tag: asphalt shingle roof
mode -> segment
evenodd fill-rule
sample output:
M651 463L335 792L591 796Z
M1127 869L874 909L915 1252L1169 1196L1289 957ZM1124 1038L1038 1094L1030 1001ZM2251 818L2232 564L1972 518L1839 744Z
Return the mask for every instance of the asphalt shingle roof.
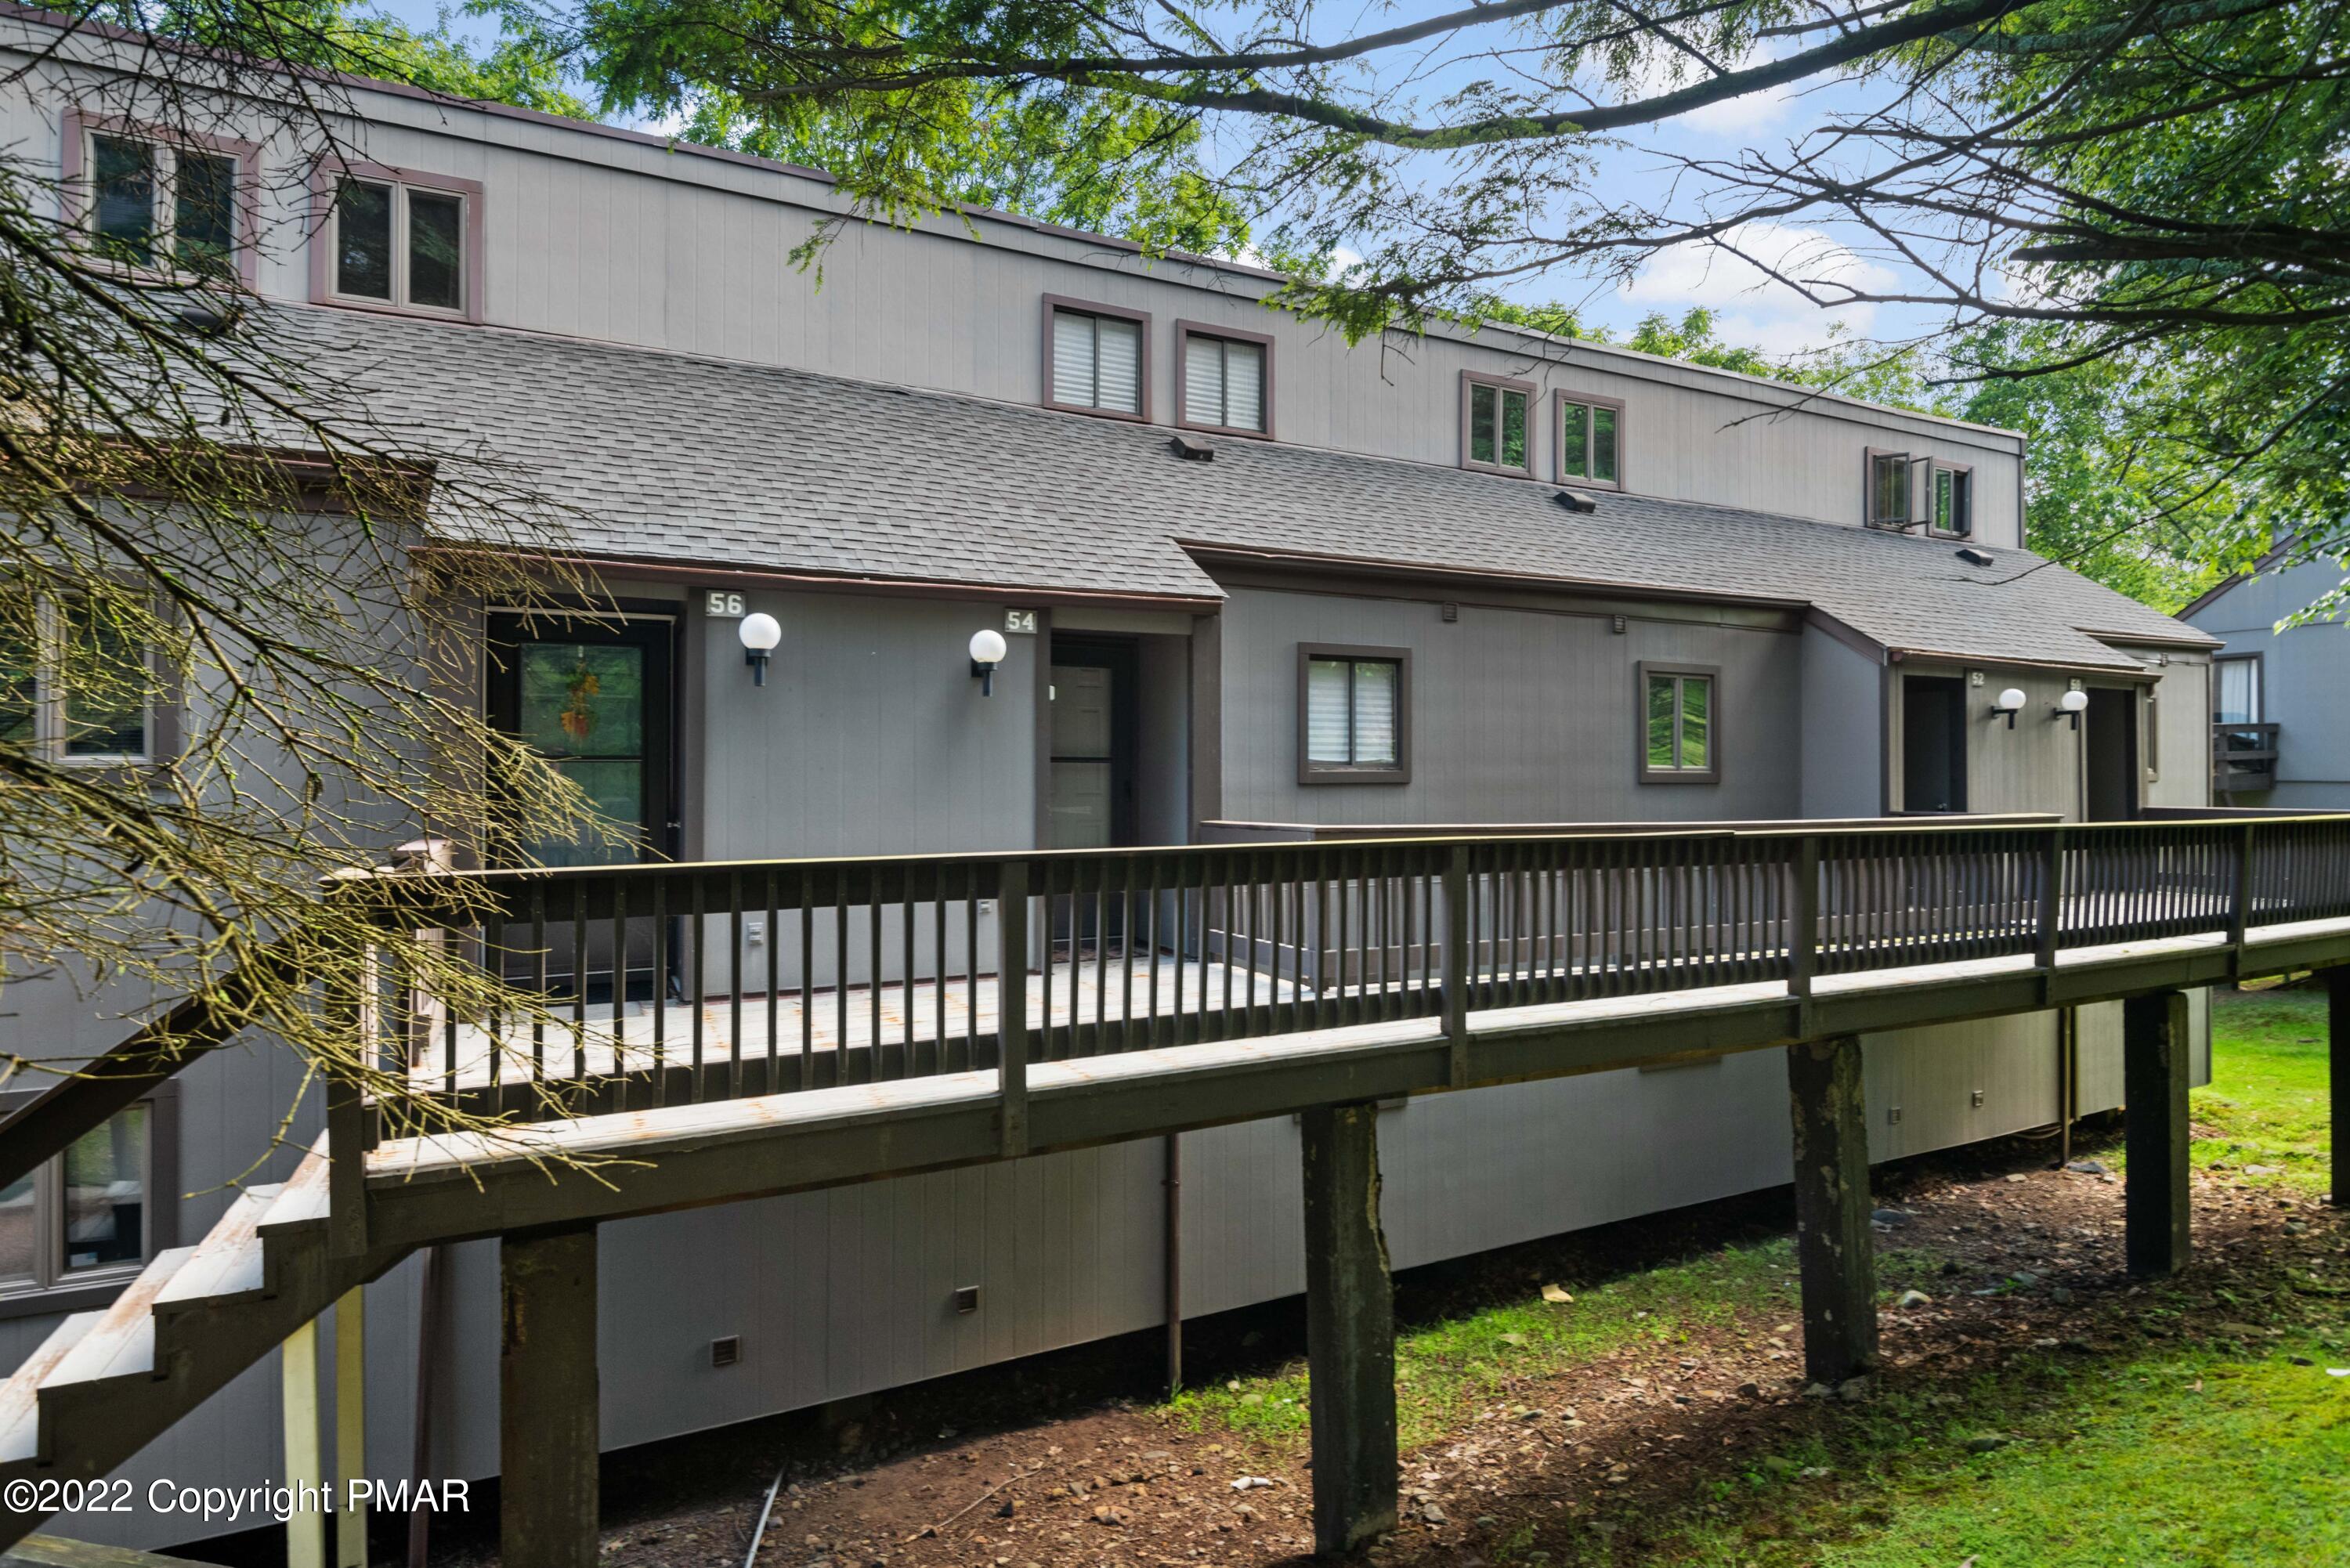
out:
M313 373L339 378L400 436L511 469L563 510L571 548L594 557L961 583L1012 590L1218 597L1222 592L1185 545L1810 606L1887 648L1981 659L2135 668L2105 641L2201 642L2200 632L2025 551L1999 549L1990 568L1962 564L1950 543L1692 503L1599 493L1593 513L1568 511L1550 484L1277 442L1215 439L1212 462L1177 458L1167 430L782 369L557 337L317 310L274 313Z

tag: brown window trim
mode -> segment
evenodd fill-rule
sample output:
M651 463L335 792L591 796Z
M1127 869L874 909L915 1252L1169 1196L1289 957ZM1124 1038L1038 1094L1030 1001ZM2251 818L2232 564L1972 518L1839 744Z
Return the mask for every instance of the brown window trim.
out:
M1640 661L1636 664L1635 713L1636 730L1635 759L1639 784L1720 784L1721 776L1721 666L1663 661ZM1652 768L1648 762L1647 737L1647 691L1651 675L1703 677L1710 682L1711 704L1708 719L1708 765L1705 769Z
M88 137L95 133L226 156L236 163L234 195L237 232L232 248L235 273L246 288L257 287L258 251L257 203L260 175L260 148L256 143L118 117L111 117L68 106L62 117L60 179L66 228L80 233L91 221L92 194L84 177L84 156ZM124 267L140 276L176 280L197 276L174 265L146 268Z
M1541 400L1534 382L1463 369L1460 375L1459 409L1459 464L1463 470L1532 479L1535 474L1534 457L1535 436L1540 425L1535 413ZM1517 390L1525 395L1527 414L1526 461L1523 468L1475 461L1471 458L1471 388L1481 385Z
M1929 493L1925 501L1927 532L1930 537L1955 540L1968 540L1974 536L1971 510L1973 465L1930 458L1928 469ZM1944 530L1934 523L1934 497L1935 475L1943 472L1965 476L1968 489L1967 526L1964 530Z
M1274 367L1276 348L1274 336L1178 318L1174 323L1173 377L1174 428L1186 431L1267 441L1274 439ZM1193 336L1259 345L1264 350L1262 394L1264 428L1261 431L1192 421L1189 414L1186 369L1189 339Z
M312 164L310 178L312 218L307 243L309 299L312 304L413 318L480 324L485 320L486 296L484 185L479 181L322 156ZM336 290L334 263L335 199L338 182L345 177L460 196L462 202L461 309L453 311L343 295ZM404 242L395 234L395 247Z
M1303 643L1298 645L1296 666L1296 753L1300 785L1341 784L1406 784L1411 781L1411 651L1409 648ZM1367 767L1310 761L1308 732L1308 689L1310 664L1317 659L1378 660L1398 664L1397 762L1393 766Z
M1149 312L1050 293L1044 294L1041 323L1042 352L1042 407L1098 418L1140 423L1150 423L1152 408L1151 316ZM1061 310L1091 316L1129 320L1140 324L1139 369L1139 412L1130 412L1062 402L1056 399L1054 379L1054 317Z
M2251 718L2241 722L2247 725L2265 722L2266 684L2264 651L2241 654L2216 653L2210 659L2207 690L2212 722L2215 727L2222 725L2218 708L2220 681L2220 666L2229 663L2251 663L2253 667L2253 688L2258 711Z
M180 1176L180 1087L176 1082L165 1081L134 1103L149 1106L147 1193L141 1201L145 1233L140 1260L65 1277L47 1287L20 1283L0 1289L0 1321L99 1308L111 1304L160 1253L179 1245ZM0 1112L13 1111L38 1097L38 1089L0 1093ZM62 1160L61 1153L43 1164Z
M1877 519L1874 511L1875 487L1874 477L1878 460L1886 458L1899 459L1906 467L1914 465L1917 455L1901 449L1868 447L1865 450L1862 518L1863 525L1886 531L1905 531L1915 524L1914 520L1906 516L1898 523ZM1916 503L1913 495L1909 504L1913 508Z
M1623 399L1560 389L1555 397L1550 428L1553 438L1555 483L1563 486L1618 492L1627 490L1627 415ZM1566 407L1573 405L1612 408L1617 414L1616 480L1608 481L1585 476L1571 476L1565 472L1563 428Z

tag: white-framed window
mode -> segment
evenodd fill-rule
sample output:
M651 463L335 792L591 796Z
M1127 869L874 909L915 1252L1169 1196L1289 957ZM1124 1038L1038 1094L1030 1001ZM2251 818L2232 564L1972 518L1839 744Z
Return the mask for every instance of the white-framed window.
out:
M1461 426L1462 467L1513 474L1532 473L1530 412L1534 389L1530 383L1471 372L1462 372Z
M1620 400L1592 396L1562 394L1558 402L1557 446L1559 483L1609 488L1621 488L1624 410Z
M0 1191L0 1302L82 1287L104 1290L133 1279L159 1248L157 1203L169 1203L175 1180L157 1168L161 1102L148 1099L130 1106Z
M0 742L57 763L100 765L151 763L157 757L159 686L148 650L131 644L120 622L98 607L78 599L41 604L30 627L0 625Z
M1177 422L1184 427L1263 435L1270 433L1270 338L1255 335L1229 336L1179 322L1178 337L1181 346L1180 389L1182 398Z
M1718 667L1642 662L1638 666L1640 700L1640 778L1648 783L1713 783L1721 779L1717 694L1720 674Z
M234 269L238 244L238 158L235 153L140 135L132 131L77 124L82 171L87 189L82 217L93 249L104 258L133 268L172 270L198 275L225 275Z
M1055 407L1138 420L1147 417L1147 316L1047 297L1047 384L1045 401Z
M1301 784L1342 782L1401 783L1409 782L1410 733L1409 652L1404 649L1302 644L1299 649L1299 775Z
M468 315L477 281L471 277L472 228L479 221L476 193L366 172L348 172L336 179L328 244L327 287L329 298L451 315Z

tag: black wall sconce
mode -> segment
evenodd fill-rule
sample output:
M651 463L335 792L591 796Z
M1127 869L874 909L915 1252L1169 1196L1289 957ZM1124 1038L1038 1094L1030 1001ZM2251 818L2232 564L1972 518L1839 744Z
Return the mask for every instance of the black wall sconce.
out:
M1993 701L1992 709L1995 715L2004 715L2008 728L2013 730L2017 715L2028 701L2023 690L2010 687L2002 691Z

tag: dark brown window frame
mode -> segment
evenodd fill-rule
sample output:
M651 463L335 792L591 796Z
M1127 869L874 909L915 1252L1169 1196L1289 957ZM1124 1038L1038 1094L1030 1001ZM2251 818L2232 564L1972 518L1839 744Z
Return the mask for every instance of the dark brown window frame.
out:
M151 645L143 659L154 682L144 711L146 751L137 756L109 753L76 756L67 751L61 714L70 696L52 661L57 636L55 619L58 606L54 599L44 599L40 610L41 623L35 653L36 752L54 766L116 784L144 782L178 763L183 751L186 722L185 693L178 670Z
M1173 371L1174 426L1179 430L1264 441L1274 440L1274 398L1276 344L1274 336L1180 318L1174 321ZM1194 421L1189 416L1187 375L1188 344L1192 337L1253 344L1263 349L1263 373L1261 392L1264 429L1259 430Z
M1885 530L1904 530L1915 525L1914 520L1906 514L1898 523L1877 518L1875 514L1875 476L1879 460L1895 459L1901 463L1905 472L1905 484L1914 483L1914 474L1909 473L1917 460L1917 455L1903 449L1868 447L1865 451L1862 520L1864 525ZM1914 495L1908 497L1908 507L1914 509L1916 503Z
M261 177L260 147L254 142L94 112L72 105L63 113L60 176L67 226L86 234L94 218L95 194L86 165L91 136L105 135L227 157L234 162L234 191L235 234L232 252L234 273L248 289L258 286L258 205ZM172 262L161 267L125 268L137 275L179 280L198 276Z
M1618 492L1627 490L1628 416L1623 399L1561 389L1555 394L1550 426L1554 448L1555 483L1563 486ZM1617 415L1617 477L1611 481L1567 474L1564 467L1564 421L1568 407L1612 408ZM1586 439L1586 454L1591 450Z
M180 1086L176 1082L164 1082L133 1103L149 1106L146 1195L142 1199L144 1235L139 1261L61 1276L48 1286L18 1282L0 1290L0 1320L94 1309L109 1304L163 1251L178 1246L181 1185ZM38 1089L0 1093L0 1113L17 1108L38 1096ZM64 1159L62 1152L41 1163L44 1169ZM36 1234L46 1236L47 1215L36 1225Z
M1297 778L1301 785L1358 784L1405 784L1410 782L1412 750L1411 651L1409 648L1310 643L1298 644L1295 681ZM1308 732L1308 689L1311 664L1316 660L1385 661L1398 665L1397 763L1389 766L1361 766L1311 761Z
M1721 684L1720 665L1645 660L1636 662L1635 712L1635 761L1639 784L1720 784L1721 777ZM1710 684L1711 704L1708 718L1708 766L1702 769L1653 768L1648 761L1647 696L1650 676L1702 677ZM1679 698L1676 691L1676 746L1679 741Z
M1534 446L1539 422L1535 413L1541 401L1537 387L1533 381L1464 369L1460 374L1459 408L1459 464L1463 470L1532 479L1535 473ZM1471 388L1482 385L1522 392L1526 399L1526 461L1523 467L1476 461L1471 455Z
M1930 537L1960 540L1971 539L1974 535L1972 507L1974 497L1972 487L1974 468L1972 464L1955 462L1936 458L1929 460L1928 475L1928 493L1925 499L1926 528ZM1966 495L1965 514L1966 527L1956 530L1946 530L1937 525L1934 519L1937 477L1944 472L1964 478Z
M1061 411L1137 423L1150 423L1152 405L1152 316L1149 312L1049 293L1044 295L1041 323L1042 389L1041 406ZM1054 370L1054 323L1056 313L1064 310L1092 317L1128 320L1140 326L1138 373L1139 387L1139 411L1132 412L1060 401L1055 396Z
M2208 678L2208 694L2212 723L2215 727L2229 722L2220 719L2218 706L2220 682L2220 666L2229 663L2248 663L2253 666L2253 690L2256 711L2254 716L2240 722L2247 725L2263 722L2266 701L2266 675L2263 651L2241 654L2215 653L2210 659Z

